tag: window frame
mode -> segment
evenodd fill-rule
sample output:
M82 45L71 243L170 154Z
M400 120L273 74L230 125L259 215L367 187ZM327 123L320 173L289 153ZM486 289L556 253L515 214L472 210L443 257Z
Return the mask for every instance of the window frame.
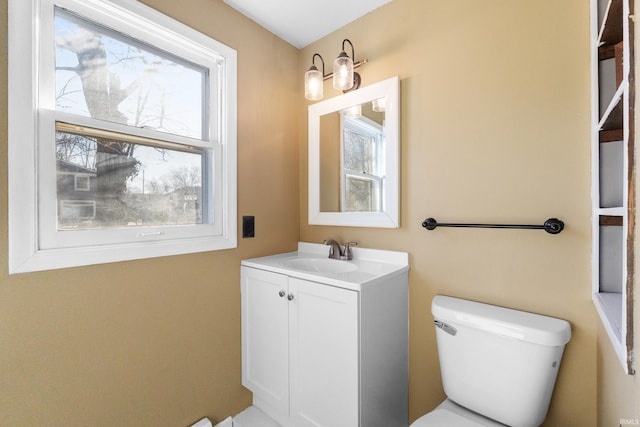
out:
M340 161L341 179L340 183L341 203L341 210L347 213L347 181L350 179L355 179L363 181L368 181L372 183L372 193L375 192L376 206L372 212L382 212L384 197L385 164L381 157L384 150L384 144L383 127L379 124L365 117L360 117L356 119L350 117L342 110L340 115L342 131L340 137ZM359 135L366 136L372 139L375 150L375 165L378 173L361 173L351 170L345 168L345 132L357 133Z
M9 132L8 162L9 184L9 274L233 248L237 246L237 149L236 145L237 71L237 55L236 51L137 1L126 0L9 0L9 106L8 110ZM209 116L208 138L202 140L170 136L164 139L175 143L200 147L211 153L207 170L214 171L206 178L214 187L209 190L215 209L215 223L190 226L140 227L121 229L127 238L106 240L91 233L66 243L42 237L51 232L51 219L56 225L55 133L56 121L68 122L80 126L89 126L98 119L86 119L55 110L55 73L44 74L43 67L54 67L55 46L51 40L54 26L54 5L69 10L131 37L209 69ZM154 138L156 131L135 127L135 137ZM122 125L106 123L106 130L122 131Z

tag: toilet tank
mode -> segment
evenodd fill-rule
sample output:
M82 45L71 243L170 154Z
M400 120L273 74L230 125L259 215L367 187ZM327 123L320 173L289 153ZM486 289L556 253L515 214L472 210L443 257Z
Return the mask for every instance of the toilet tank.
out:
M545 419L565 346L571 336L570 324L565 320L444 296L436 296L432 303L439 359L444 390L449 399L473 411L510 426L527 427L539 426Z

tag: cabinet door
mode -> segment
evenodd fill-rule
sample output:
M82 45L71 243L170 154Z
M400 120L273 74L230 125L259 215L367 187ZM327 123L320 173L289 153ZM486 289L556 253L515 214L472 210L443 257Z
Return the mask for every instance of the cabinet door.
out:
M289 290L293 297L289 304L290 328L291 402L291 425L296 427L311 426L333 427L337 426L350 427L358 427L359 411L358 314L358 292L291 278L289 282Z
M241 267L241 280L242 364L242 384L254 393L254 403L266 410L276 419L285 420L289 414L289 388L288 323L287 276L250 268Z

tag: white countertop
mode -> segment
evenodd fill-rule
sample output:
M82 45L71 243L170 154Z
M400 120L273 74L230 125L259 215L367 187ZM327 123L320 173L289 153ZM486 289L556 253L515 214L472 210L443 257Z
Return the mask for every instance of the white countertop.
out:
M298 242L298 251L244 260L240 265L283 274L292 277L326 284L343 288L359 291L368 284L405 272L409 270L408 253L402 252L353 247L353 261L335 261L353 264L356 268L356 271L333 273L335 272L314 272L290 268L282 263L293 258L328 258L329 246L321 244Z

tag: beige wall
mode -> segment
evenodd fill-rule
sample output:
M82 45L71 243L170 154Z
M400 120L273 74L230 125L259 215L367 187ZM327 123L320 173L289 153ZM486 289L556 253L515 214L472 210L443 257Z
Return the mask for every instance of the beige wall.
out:
M401 80L402 112L402 228L389 230L308 226L306 204L301 204L301 240L318 242L326 238L359 241L362 246L408 251L411 255L410 290L410 420L436 407L443 397L429 306L434 294L447 294L559 317L571 321L573 336L564 357L546 426L596 426L596 315L590 296L590 184L589 5L581 0L523 2L510 0L460 1L396 0L301 51L299 75L309 67L314 52L320 53L329 64L339 52L341 40L348 37L355 45L356 58L371 61L360 69L364 86L398 74ZM540 223L556 215L567 223L564 232L554 236L541 231L513 230L445 229L426 231L420 224L429 215L443 222ZM306 117L303 113L300 124L301 201L306 201ZM326 82L325 98L337 95Z
M2 30L0 44L0 194L0 322L0 426L186 426L207 415L216 422L247 407L252 395L241 386L239 267L240 259L295 249L299 234L297 117L299 108L295 100L302 96L296 67L298 51L225 5L221 0L144 0L147 4L238 50L238 215L256 215L256 238L238 240L238 249L12 276L7 276L6 133L7 0L0 0Z
M238 107L238 215L256 215L256 239L240 239L236 250L188 255L12 276L7 276L6 166L0 176L2 231L0 237L0 425L183 426L207 415L215 422L250 405L251 394L240 386L239 261L245 258L295 249L296 240L317 242L329 237L360 242L362 246L409 251L411 255L410 296L410 417L413 421L443 399L429 305L435 293L453 295L565 318L572 323L573 337L567 348L546 426L616 426L620 418L640 418L640 384L637 378L623 375L590 302L590 200L588 4L580 0L521 2L502 0L444 2L431 0L397 0L302 50L296 50L217 0L143 0L147 4L237 49L239 62ZM302 100L301 77L316 51L330 63L346 36L355 44L357 60L366 57L371 61L361 69L364 86L397 74L402 80L402 228L393 230L308 226L307 221L306 105ZM565 220L566 230L555 237L540 231L439 229L428 233L419 225L429 215L441 221L540 222L553 215ZM7 165L6 74L7 22L3 13L0 46L0 163ZM325 98L338 95L326 83ZM8 0L0 0L0 7L6 11ZM640 331L636 318L636 340Z
M604 327L599 326L598 331L598 426L619 426L625 419L630 426L630 419L640 424L640 380L638 374L631 376L624 373L622 366L611 345ZM640 338L637 330L640 326L636 316L635 326L636 330L635 336L636 344ZM640 313L640 304L636 301L635 313ZM639 368L636 362L636 370Z

